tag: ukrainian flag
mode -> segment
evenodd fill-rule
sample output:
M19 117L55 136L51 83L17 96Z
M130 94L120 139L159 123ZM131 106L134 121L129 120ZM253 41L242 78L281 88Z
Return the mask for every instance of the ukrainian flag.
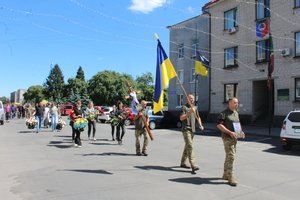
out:
M155 114L163 109L163 90L167 88L168 88L169 83L170 79L171 79L177 76L176 72L170 60L166 54L159 40L158 38L157 55L156 78L155 82L154 101L154 106L153 110Z
M195 73L198 74L199 74L203 76L208 76L208 72L207 67L209 66L209 62L208 59L201 55L200 54L198 51L197 54L195 62Z

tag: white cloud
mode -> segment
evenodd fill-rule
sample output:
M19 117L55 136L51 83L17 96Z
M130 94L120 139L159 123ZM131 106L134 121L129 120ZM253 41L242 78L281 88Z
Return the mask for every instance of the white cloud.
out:
M131 6L129 8L130 10L135 11L141 12L147 14L154 10L155 9L161 7L167 3L169 1L165 0L131 0Z
M194 8L190 6L186 9L187 11L187 12L191 14L195 14L196 13Z

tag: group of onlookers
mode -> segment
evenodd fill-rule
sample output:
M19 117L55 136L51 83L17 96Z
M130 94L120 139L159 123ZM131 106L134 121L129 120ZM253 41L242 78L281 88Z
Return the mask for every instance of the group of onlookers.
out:
M60 113L58 108L54 102L52 103L43 104L42 102L36 104L35 108L33 108L30 106L29 105L30 110L28 116L31 117L35 117L36 121L37 121L36 128L36 132L39 133L43 124L44 127L47 128L49 127L49 124L51 124L51 128L52 132L56 132L57 130L57 126L58 120Z
M25 105L13 103L6 103L6 105L4 107L5 117L7 122L9 122L10 119L23 118L24 118L26 113L25 109Z

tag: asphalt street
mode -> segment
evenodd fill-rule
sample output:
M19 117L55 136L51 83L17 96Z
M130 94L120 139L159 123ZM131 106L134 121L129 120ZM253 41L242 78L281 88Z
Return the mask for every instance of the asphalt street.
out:
M50 199L61 200L135 200L139 199L146 200L168 199L175 200L187 199L191 200L207 199L216 200L237 199L292 200L299 199L300 171L300 147L295 147L292 151L286 152L281 149L278 137L256 136L247 135L247 138L238 142L235 166L235 173L239 183L237 187L229 186L226 181L221 179L224 159L223 143L218 133L212 130L206 130L195 135L195 153L200 169L194 176L190 171L179 167L182 152L184 144L182 135L179 129L158 129L153 131L155 139L149 142L148 157L135 155L135 142L133 125L126 127L126 133L122 146L111 140L110 124L97 124L96 141L87 141L87 129L82 134L83 148L74 148L71 139L71 128L67 125L61 132L53 133L48 129L44 129L38 134L26 127L24 119L17 119L0 126L0 192L2 200L46 200Z

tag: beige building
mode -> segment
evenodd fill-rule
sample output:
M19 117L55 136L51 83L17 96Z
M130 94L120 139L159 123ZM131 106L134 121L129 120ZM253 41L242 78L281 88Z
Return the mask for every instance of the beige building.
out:
M240 101L240 113L243 121L249 123L265 123L269 120L270 116L274 116L274 124L278 125L282 122L282 118L291 110L300 109L300 0L215 0L206 4L203 9L211 14L211 89L210 93L211 97L210 113L211 119L215 119L218 113L226 108L228 99L234 96L238 97ZM257 36L255 31L258 23L263 30L263 25L269 26L270 32L272 33L275 59L274 71L272 75L272 89L268 90L267 86L268 66L269 59L268 46L270 40L268 35L263 38Z
M17 103L23 103L24 99L24 93L28 90L22 89L18 89L18 90L11 93L10 96L10 102Z

